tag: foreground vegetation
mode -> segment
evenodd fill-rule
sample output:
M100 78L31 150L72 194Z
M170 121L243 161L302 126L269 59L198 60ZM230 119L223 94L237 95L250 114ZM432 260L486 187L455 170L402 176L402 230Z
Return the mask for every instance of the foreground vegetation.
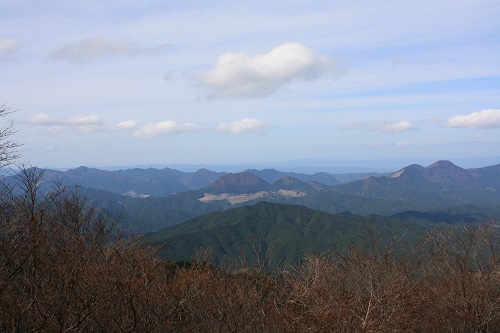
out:
M427 235L418 246L401 250L400 239L379 247L375 234L369 247L353 247L323 255L306 257L301 265L269 272L264 265L243 268L236 271L209 265L203 254L188 264L179 265L154 257L158 248L138 248L134 239L122 238L112 231L117 221L90 206L79 195L57 186L50 193L42 193L39 188L39 174L28 169L21 173L16 186L4 186L1 193L0 218L0 332L302 332L493 332L500 327L500 278L498 229L493 225L466 226L449 230L437 230Z

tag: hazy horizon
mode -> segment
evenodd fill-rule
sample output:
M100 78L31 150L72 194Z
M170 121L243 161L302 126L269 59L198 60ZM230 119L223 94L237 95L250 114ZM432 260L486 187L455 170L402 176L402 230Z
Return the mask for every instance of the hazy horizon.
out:
M379 173L395 172L411 164L419 164L425 167L430 165L440 160L448 160L460 167L466 169L480 168L500 164L500 157L481 157L483 158L439 159L418 158L416 159L389 159L367 160L329 160L325 159L319 160L295 160L275 162L264 162L266 161L242 163L212 164L197 163L193 164L141 164L119 165L95 165L87 164L66 166L62 165L33 165L40 168L64 171L81 167L85 167L111 171L123 169L127 169L138 168L142 169L151 168L159 169L166 168L176 169L185 172L194 172L200 169L206 169L218 172L240 172L249 169L255 169L259 170L268 169L274 169L285 172L296 172L310 174L321 172L325 172L333 174L354 173L368 173L372 172Z
M73 2L58 0L47 2L24 0L0 2L0 103L18 111L0 120L0 125L12 122L19 131L14 138L23 145L20 150L22 160L43 167L167 165L248 165L278 166L294 161L305 162L290 167L361 167L371 161L394 161L368 165L379 168L391 168L404 162L420 164L447 158L462 167L477 167L480 160L500 162L500 38L500 2L494 0L413 2L407 1L272 1L245 1L177 2L153 0L125 3L118 0ZM322 165L319 161L353 161L361 165Z

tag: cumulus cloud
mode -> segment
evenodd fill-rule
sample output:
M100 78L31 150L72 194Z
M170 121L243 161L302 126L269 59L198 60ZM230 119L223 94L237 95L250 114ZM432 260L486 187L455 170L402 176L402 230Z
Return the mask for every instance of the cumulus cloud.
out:
M12 60L16 53L22 48L22 44L11 38L6 38L4 39L0 39L0 61L5 61Z
M201 129L200 127L194 124L190 123L179 123L175 121L165 121L152 124L147 124L141 127L132 133L134 137L136 137L149 140L157 137L164 136L168 136L180 134L186 132L196 131Z
M392 122L390 121L373 121L369 122L353 122L343 125L341 129L362 129L366 131L374 131L386 133L400 133L416 129L411 122L407 121Z
M114 135L125 132L130 134L135 137L149 140L161 136L169 136L202 129L193 123L179 123L175 121L168 121L146 124L141 127L141 120L124 120L112 125L106 125L98 115L78 115L66 117L62 116L50 115L46 113L40 113L31 116L25 122L30 125L44 126L44 134L53 135L57 135L66 131L70 131L77 134L84 135L98 132L101 133L108 133Z
M223 133L238 134L249 133L264 134L267 127L269 127L269 124L262 120L253 118L245 118L241 120L228 123L220 123L216 126L215 130L218 132Z
M156 47L150 48L141 47L138 43L127 39L110 39L102 37L92 37L73 44L69 44L51 54L52 59L66 61L74 63L85 63L102 58L127 54L137 54L157 51L167 46L168 45L161 45Z
M99 115L77 115L69 117L57 116L50 115L46 113L40 113L32 116L28 118L27 123L29 124L42 125L65 126L79 126L104 125Z
M328 56L317 54L312 50L298 43L290 42L278 46L267 53L251 56L243 52L222 54L218 59L214 68L208 71L200 73L196 78L199 85L206 91L207 97L212 98L239 98L258 97L270 95L291 81L298 79L315 79L325 74L337 75L340 71L334 59Z
M445 126L455 128L470 128L474 129L483 128L500 128L500 110L492 109L485 109L485 110L474 112L468 115L458 115L451 118L445 123Z
M125 120L127 121L122 121L114 125L115 128L122 129L131 129L137 127L140 121L138 120Z
M37 125L46 127L45 131L49 134L58 134L67 129L71 129L78 134L88 134L97 131L104 130L104 124L99 115L78 115L67 117L50 115L46 113L40 113L32 116L27 119L26 123L32 125Z

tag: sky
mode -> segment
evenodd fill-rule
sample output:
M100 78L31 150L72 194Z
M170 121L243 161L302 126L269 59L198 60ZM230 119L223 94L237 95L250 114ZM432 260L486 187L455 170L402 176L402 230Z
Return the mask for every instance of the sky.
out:
M369 166L371 161L394 160L423 161L440 159L500 162L500 0L352 1L337 0L283 1L98 0L0 0L0 102L15 112L0 120L3 127L13 122L18 131L15 138L23 145L19 151L23 161L40 167L115 166L191 164L243 164L274 165L352 162Z

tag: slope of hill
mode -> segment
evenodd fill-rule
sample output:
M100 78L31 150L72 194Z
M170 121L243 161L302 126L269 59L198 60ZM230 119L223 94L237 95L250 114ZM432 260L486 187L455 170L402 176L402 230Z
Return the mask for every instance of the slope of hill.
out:
M154 245L167 244L159 251L160 256L174 260L190 260L196 256L196 251L202 248L212 250L213 264L221 264L230 261L244 260L251 264L266 262L272 266L295 264L305 254L315 254L340 248L345 249L348 245L367 246L373 245L369 230L379 230L381 235L380 244L389 240L391 232L402 232L401 227L408 230L409 239L419 236L425 229L412 223L402 226L400 221L378 218L367 218L356 216L334 215L297 205L286 205L261 202L254 205L236 208L221 212L215 212L204 215L167 229L150 234L146 237L146 242Z

